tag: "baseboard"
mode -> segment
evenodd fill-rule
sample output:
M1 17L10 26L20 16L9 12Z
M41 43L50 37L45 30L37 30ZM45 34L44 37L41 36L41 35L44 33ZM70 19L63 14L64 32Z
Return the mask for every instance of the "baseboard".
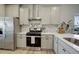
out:
M23 47L17 47L17 49L19 49L31 51L41 51L39 50L44 51L53 51L54 53L55 54L56 54L54 50L55 49L48 49L37 47L25 47L27 48Z
M55 49L49 49L41 48L41 50L46 51L53 51L54 54L56 54L54 50Z
M32 51L30 50L36 51L40 51L42 49L39 47L25 47L27 48L23 47L17 47L17 49L27 50Z

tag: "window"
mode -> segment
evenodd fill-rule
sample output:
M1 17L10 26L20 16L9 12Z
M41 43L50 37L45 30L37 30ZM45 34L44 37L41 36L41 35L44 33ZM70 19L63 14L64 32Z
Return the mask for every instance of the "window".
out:
M79 27L79 16L74 16L74 25L78 25Z

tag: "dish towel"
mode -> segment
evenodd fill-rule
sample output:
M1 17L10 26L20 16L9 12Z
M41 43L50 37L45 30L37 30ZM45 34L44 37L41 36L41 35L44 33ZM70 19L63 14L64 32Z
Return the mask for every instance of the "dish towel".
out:
M31 44L35 44L35 36L32 36L31 39Z

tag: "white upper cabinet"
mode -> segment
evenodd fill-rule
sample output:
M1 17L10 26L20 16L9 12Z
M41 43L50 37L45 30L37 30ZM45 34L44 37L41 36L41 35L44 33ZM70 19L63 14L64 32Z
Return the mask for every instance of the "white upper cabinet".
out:
M60 5L55 5L57 6L53 5L40 5L39 8L39 17L43 18L42 19L42 24L59 24L60 22L61 10L61 9Z
M50 20L50 24L59 24L61 20L60 18L61 14L61 10L60 6L54 6L52 8L51 6L51 11L50 15L51 13L50 17L51 19Z
M6 11L5 15L8 17L19 17L19 5L6 5L5 11Z
M0 5L0 17L4 17L5 15L5 5L1 4Z
M48 7L40 6L39 9L39 18L40 16L42 20L42 24L50 24L50 15L51 11L50 13L50 7Z
M28 24L29 14L29 8L20 8L20 23L21 25L26 24Z

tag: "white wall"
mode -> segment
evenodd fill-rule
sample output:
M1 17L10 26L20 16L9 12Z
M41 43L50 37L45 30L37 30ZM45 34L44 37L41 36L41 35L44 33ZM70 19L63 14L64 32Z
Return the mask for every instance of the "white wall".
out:
M61 20L67 22L69 20L74 19L72 18L76 15L79 15L79 5L62 5L61 8Z
M13 17L19 17L19 5L6 5L6 16Z
M0 5L0 17L4 17L5 15L5 5L1 4Z

